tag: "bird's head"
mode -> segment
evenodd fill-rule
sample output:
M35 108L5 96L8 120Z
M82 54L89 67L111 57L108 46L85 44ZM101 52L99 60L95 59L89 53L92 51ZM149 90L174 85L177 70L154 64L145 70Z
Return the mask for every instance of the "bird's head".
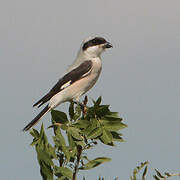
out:
M106 51L104 50L108 48L112 48L112 47L111 43L107 42L104 38L96 36L94 37L90 37L84 40L81 48L82 48L81 50L86 56L91 58L94 57L99 57L103 51Z

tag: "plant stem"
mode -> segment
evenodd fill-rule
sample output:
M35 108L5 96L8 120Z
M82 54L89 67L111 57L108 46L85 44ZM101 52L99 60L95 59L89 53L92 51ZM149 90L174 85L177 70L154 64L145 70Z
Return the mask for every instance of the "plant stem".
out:
M77 147L77 160L75 166L72 180L76 180L76 177L79 165L82 152L82 148L79 144Z
M62 154L60 154L59 159L59 163L60 167L62 167L64 159L64 155Z

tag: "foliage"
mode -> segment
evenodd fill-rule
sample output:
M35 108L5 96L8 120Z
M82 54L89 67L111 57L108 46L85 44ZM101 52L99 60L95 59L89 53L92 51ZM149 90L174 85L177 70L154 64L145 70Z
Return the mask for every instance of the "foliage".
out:
M147 167L148 161L144 161L146 162L142 162L139 167L138 165L133 171L133 175L131 177L130 175L130 180L137 180L137 175L144 167L144 170L142 176L142 180L145 180L145 178L147 171Z
M87 157L87 153L88 149L95 148L98 143L102 143L108 146L114 146L114 142L123 142L122 134L118 132L127 126L122 121L117 112L110 111L109 105L101 105L101 97L98 98L97 101L93 101L93 106L87 107L87 96L82 104L76 104L72 101L69 106L69 111L68 116L66 113L59 111L55 110L51 110L52 124L48 129L53 129L53 134L52 139L54 144L52 145L49 143L42 123L40 131L33 129L29 132L33 137L33 141L30 145L34 146L37 154L37 158L40 166L40 172L43 180L71 180L69 179L76 180L77 173L81 170L88 170L96 167L106 162L109 162L111 159L107 157L97 157L91 160ZM146 180L148 169L149 162L145 161L135 168L134 169L132 175L130 176L130 180ZM151 179L158 180L166 180L172 177L176 176L180 176L180 173L175 173L175 174L166 172L161 174L157 169L154 169L155 173ZM105 177L99 177L99 180L105 180ZM87 180L84 176L82 180ZM118 180L118 178L114 178L114 180Z
M93 101L93 106L87 108L87 96L82 105L71 102L69 108L69 119L65 112L54 110L51 111L52 120L52 124L49 128L53 130L53 138L54 145L50 144L45 133L43 124L39 133L36 129L32 129L30 133L33 137L33 141L30 145L35 146L37 157L40 167L40 172L43 180L68 180L70 179L75 180L79 170L88 170L96 167L103 163L110 161L110 158L104 157L98 157L92 160L89 160L85 153L88 149L93 148L99 143L102 143L109 146L114 146L114 142L123 142L122 134L118 131L128 126L122 122L122 121L117 112L110 111L109 105L101 105L101 97L98 98L97 101Z
M141 180L143 180L144 180L147 178L145 177L147 173L148 167L149 162L148 161L144 161L146 162L143 162L133 170L133 174L134 175L130 176L130 180L137 180L139 179L140 180L138 177L137 179L137 175L141 172L139 171L142 171L143 170L141 178ZM156 180L166 180L172 177L176 176L180 176L180 173L173 174L171 173L165 172L164 174L160 173L157 169L154 169L156 174L154 176L153 174L153 179Z

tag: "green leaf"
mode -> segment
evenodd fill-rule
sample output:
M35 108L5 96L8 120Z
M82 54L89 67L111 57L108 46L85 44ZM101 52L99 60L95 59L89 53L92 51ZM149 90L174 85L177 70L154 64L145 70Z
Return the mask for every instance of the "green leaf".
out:
M163 173L168 177L171 177L171 174L167 172ZM178 174L176 175L180 176L180 174Z
M105 119L101 119L100 121L104 126L107 130L112 131L117 131L127 127L127 125L119 121L108 121Z
M71 101L69 107L69 115L71 119L72 120L74 116L75 112L74 114L74 103L75 102Z
M75 111L73 119L76 120L80 118L81 114L81 108L79 104L77 104L75 108Z
M88 127L89 127L90 123L91 125L90 121L83 119L78 120L75 124L72 125L78 128L85 129Z
M54 165L52 160L50 156L44 149L45 148L43 148L39 145L37 146L36 147L37 155L39 163L42 162L43 162L49 166L53 166Z
M122 139L121 134L114 131L111 132L113 139L113 141L124 142L123 137Z
M51 158L53 158L57 159L57 156L55 152L56 148L52 147L49 143L46 148L47 148L47 151Z
M123 119L122 118L118 118L112 117L109 115L105 115L103 118L104 120L109 121L117 121L121 122Z
M129 177L132 179L130 180L136 180L137 179L136 175L141 171L139 170L143 170L141 169L146 165L150 163L147 161L144 162L142 162L139 167L138 165L135 169L134 167L133 173L133 176ZM147 170L146 167L143 173L144 174L145 174ZM143 177L142 180L145 178L142 176Z
M164 176L156 169L155 169L157 176L159 176L161 178L165 178L165 176Z
M91 133L92 131L98 127L98 123L97 119L93 118L91 119L90 120L90 124L86 129L82 130L82 134L83 133L87 135Z
M69 168L65 167L58 167L56 166L54 170L55 170L55 174L57 177L61 177L62 176L66 177L70 179L72 179L73 173Z
M87 118L88 120L92 118L95 118L95 108L93 107L88 107L86 116L86 120Z
M43 136L44 132L44 127L43 123L42 123L40 131L40 138Z
M57 179L55 180L70 180L65 177L62 176Z
M62 146L62 150L64 153L66 157L67 162L71 161L70 160L70 153L67 147L66 146Z
M103 142L105 144L109 145L113 145L112 141L113 139L111 132L107 131L109 130L103 129L103 133L100 137L101 142Z
M94 104L94 108L100 107L99 106L101 103L102 99L101 95Z
M39 143L40 139L38 139L34 138L32 143L29 145L33 146Z
M40 172L43 179L44 180L53 180L53 171L50 165L49 167L48 165L43 163L42 161L40 164Z
M57 123L64 124L68 123L68 119L66 114L63 112L55 110L51 110L51 114L53 121Z
M56 147L57 147L63 151L67 159L68 162L70 159L70 157L68 149L67 149L65 140L62 134L61 133L60 129L59 132L58 130L56 136L53 136L53 139Z
M146 166L143 173L142 178L142 180L145 180L145 177L147 173L147 166Z
M70 134L67 130L68 143L71 149L74 149L75 145L75 143L71 134L71 132Z
M63 130L66 131L68 128L69 127L65 124L63 124L59 127Z
M112 159L105 157L99 157L95 159L90 161L79 168L79 169L84 170L86 170L94 168L103 163L108 162Z
M40 134L39 133L36 129L32 129L30 132L31 135L35 138L39 138Z
M84 146L86 145L84 141L75 141L75 143L78 147L78 145L82 147L86 147Z
M48 128L48 129L53 128L55 129L55 133L58 127L59 127L63 130L67 130L68 126L65 124L53 123L55 124L50 125Z
M109 109L109 105L103 105L99 106L96 110L95 108L96 115L100 118L104 116L109 114L110 110Z
M53 139L56 146L60 148L60 147L65 146L66 146L66 143L64 138L63 135L62 135L60 130L59 130L56 135L57 136L53 136Z
M68 131L68 133L72 135L72 137L78 140L83 140L83 138L80 133L80 130L74 127L69 127L67 131Z
M114 118L119 118L119 113L117 112L109 112L109 114L105 116L109 117Z
M82 156L81 159L84 159L88 161L89 162L90 161L87 156Z
M43 123L42 123L39 137L40 141L39 143L43 145L47 145L48 144L48 140L46 135L44 129Z
M103 132L103 131L101 127L99 127L95 129L90 132L87 137L88 139L92 139L96 138L102 134Z
M69 150L70 154L70 158L71 156L70 161L70 162L74 162L75 160L75 159L77 152L77 148L73 148L75 149L71 149Z

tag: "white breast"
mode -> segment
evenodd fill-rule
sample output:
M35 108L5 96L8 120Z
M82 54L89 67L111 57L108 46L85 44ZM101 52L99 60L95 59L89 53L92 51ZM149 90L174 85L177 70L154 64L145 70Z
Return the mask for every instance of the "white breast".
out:
M57 94L51 98L49 105L50 107L54 108L60 104L64 102L69 101L75 99L73 100L79 101L80 96L81 96L87 92L87 91L93 87L97 80L100 74L102 68L102 64L100 58L93 58L92 60L93 64L92 67L93 65L91 72L85 77L75 82L61 91Z
M93 66L92 70L90 74L84 78L78 81L78 82L81 87L80 89L81 89L75 98L77 97L78 98L85 93L94 86L94 85L97 81L100 74L101 73L102 65L100 58L93 58L92 63L93 61Z

